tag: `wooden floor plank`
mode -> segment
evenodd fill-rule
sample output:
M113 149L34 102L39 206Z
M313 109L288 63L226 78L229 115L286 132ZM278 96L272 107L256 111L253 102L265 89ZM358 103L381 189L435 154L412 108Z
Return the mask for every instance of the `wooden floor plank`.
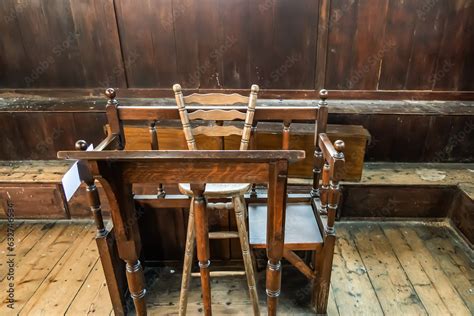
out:
M1 222L0 225L0 244L4 243L5 240L7 236L7 230L8 224L5 222ZM20 222L16 221L15 223L14 221L15 233L23 224L23 222L21 220Z
M474 281L474 268L472 267L474 261L467 257L463 247L456 246L456 240L452 238L452 234L449 228L428 227L428 228L417 226L414 228L434 258L439 264L441 268L446 275L453 286L457 291L472 314L474 314L474 297L473 293Z
M418 255L420 254L414 251L404 237L400 229L400 225L381 224L383 230L393 249L395 249L397 256L400 262L425 308L430 315L447 315L450 313L447 308L429 277L425 272L420 261L424 259Z
M327 312L328 316L339 316L340 314L340 313L336 304L336 303L333 290L333 286L331 284L330 288L328 302Z
M436 289L447 308L452 315L471 315L471 313L464 302L459 296L457 291L441 268L438 261L434 259L430 252L414 229L410 227L401 227L400 229L406 240L409 240L411 248L418 254L420 264Z
M422 304L392 249L389 243L377 223L353 223L348 228L355 240L356 246L367 269L369 277L374 288L377 292L377 296L385 314L392 315L423 315L427 314Z
M19 265L26 255L42 237L46 233L45 224L26 224L19 227L15 232L15 263ZM0 263L0 283L4 280L6 276L7 267L6 262L6 252L2 249L2 259ZM51 225L46 225L47 228Z
M337 238L327 315L412 315L421 314L440 315L451 314L456 315L473 314L474 252L465 245L452 229L435 224L398 222L394 223L353 222L337 223ZM112 307L94 239L95 232L90 223L78 223L36 224L26 222L16 230L17 267L16 272L16 315L20 307L22 315L90 315L113 315ZM165 268L154 269L147 268L146 273L147 280L155 280L149 288L147 298L150 315L176 314L181 275ZM244 277L225 277L212 279L213 310L215 315L251 315L251 306ZM279 315L314 315L310 303L311 284L295 269L285 266L283 272ZM202 315L202 309L199 278L192 278L189 300L188 315ZM258 288L262 314L266 314L265 271L258 273ZM14 315L1 304L0 315ZM1 300L5 299L1 286Z
M18 313L35 293L38 288L58 261L72 244L84 227L84 225L71 224L65 223L58 223L48 230L44 236L23 258L19 264L16 264L15 279L16 288L15 295L15 312ZM0 307L0 315L11 312L4 303ZM2 301L6 298L2 290Z
M65 313L72 316L78 315L108 315L112 313L112 304L109 295L107 285L104 278L104 274L101 262L98 258L91 272L80 289L73 301Z
M331 280L336 304L341 315L357 314L360 315L379 315L383 314L381 306L367 274L367 270L360 256L350 235L347 225L336 225L337 235Z
M75 297L90 273L98 258L98 252L94 237L96 232L90 223L85 228L74 241L69 248L50 272L45 280L26 304L21 311L22 315L40 314L63 315ZM57 295L58 289L61 289L61 295Z

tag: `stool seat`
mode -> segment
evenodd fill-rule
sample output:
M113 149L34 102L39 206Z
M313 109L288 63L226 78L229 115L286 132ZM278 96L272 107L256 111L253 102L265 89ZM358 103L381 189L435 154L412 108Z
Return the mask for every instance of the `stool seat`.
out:
M207 197L214 198L218 198L223 197L221 198L229 197L237 195L243 195L249 191L252 185L248 183L207 183L204 194ZM194 195L193 194L190 187L190 183L179 183L179 191L183 194L190 196Z

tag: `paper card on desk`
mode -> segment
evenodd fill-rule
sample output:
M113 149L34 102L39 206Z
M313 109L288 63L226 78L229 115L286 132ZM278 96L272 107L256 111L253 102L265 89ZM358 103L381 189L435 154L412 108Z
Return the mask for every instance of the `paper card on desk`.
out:
M69 203L69 201L77 190L81 184L81 180L79 175L78 164L77 160L65 174L62 179L62 183L66 199ZM90 151L94 149L92 143L87 149L86 151Z

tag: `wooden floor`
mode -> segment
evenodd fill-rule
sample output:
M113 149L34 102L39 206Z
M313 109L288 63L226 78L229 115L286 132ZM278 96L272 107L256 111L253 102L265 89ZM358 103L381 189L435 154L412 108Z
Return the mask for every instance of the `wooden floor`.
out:
M397 222L342 222L337 224L338 241L336 246L328 315L403 315L425 314L436 315L474 315L474 254L447 223ZM104 315L113 314L96 248L92 222L19 223L16 230L15 309L11 310L6 305L6 258L5 223L0 223L0 290L1 296L0 315L93 315ZM170 268L148 268L145 275L150 282L148 300L151 315L176 314L181 274ZM226 314L251 315L244 277L231 278L216 278L212 280L213 306L216 315ZM310 288L302 275L290 267L284 267L280 315L312 315L308 305ZM199 279L195 278L191 281L188 315L201 315ZM262 271L259 275L259 292L261 303L265 306L264 277Z

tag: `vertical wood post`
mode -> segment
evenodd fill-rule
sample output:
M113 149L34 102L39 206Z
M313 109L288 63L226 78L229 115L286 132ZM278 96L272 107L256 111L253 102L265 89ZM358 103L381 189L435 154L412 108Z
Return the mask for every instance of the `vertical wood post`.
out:
M335 159L334 168L331 173L330 185L327 200L328 200L327 213L327 225L325 233L324 231L325 237L323 247L320 252L315 252L314 261L316 269L316 277L313 284L312 303L317 314L326 314L329 294L333 259L335 242L336 238L334 225L336 212L340 196L339 182L343 176L344 170L335 170L338 168L344 168L344 157L343 152L345 143L339 140L335 142L334 147L337 152L333 157Z
M250 145L250 149L252 150L256 150L257 148L257 122L253 122L251 132ZM251 198L257 198L256 183L252 183L252 185L250 195Z
M117 149L121 150L125 148L125 137L124 133L123 126L118 116L118 110L117 108L119 103L116 99L116 94L115 89L109 88L104 92L108 99L106 107L106 111L107 119L110 129L112 133L118 135L119 140L119 144Z
M282 142L282 148L283 150L287 150L289 149L290 137L290 127L291 121L285 120L283 123Z
M150 146L152 150L159 150L159 144L157 135L156 122L154 121L152 122L151 122L149 126L150 138ZM157 198L160 198L165 197L166 193L163 187L163 186L162 182L158 185L157 194Z
M194 219L198 262L200 270L201 284L204 312L206 316L212 316L211 297L210 273L209 268L210 264L208 219L207 205L203 194L205 189L205 185L197 185L191 184L191 189L193 193L194 204L193 204L195 220Z
M327 101L328 94L327 90L324 89L319 92L320 100L318 104L318 115L317 119L315 123L314 146L315 149L314 154L313 180L313 186L311 192L311 197L316 197L320 195L319 188L319 183L321 174L321 170L323 165L323 155L318 145L319 134L326 132L328 111L326 99Z
M189 150L197 150L197 146L192 132L190 123L187 110L186 109L184 100L181 87L178 83L172 86L175 93L175 98L178 108L183 128L183 130L188 147Z
M326 162L323 167L322 180L320 192L321 208L321 215L327 215L328 198L328 194L330 187L330 165Z
M249 142L252 126L255 110L257 98L258 93L259 89L258 85L252 85L251 87L251 91L248 103L246 114L243 131L242 132L242 136L240 146L240 150L247 150Z
M288 161L278 161L270 166L268 197L267 228L267 254L268 260L266 274L266 288L268 315L276 315L278 300L281 290L281 259L283 255L284 241L284 233L286 210L286 193Z
M125 307L124 296L125 290L123 286L125 276L122 261L118 259L118 251L111 232L106 229L103 219L100 198L95 182L88 169L84 165L80 160L79 165L79 174L82 182L86 183L86 188L88 204L94 219L96 230L96 236L95 238L109 293L115 315L125 315ZM78 140L75 145L76 149L84 151L87 149L88 145L84 140Z

